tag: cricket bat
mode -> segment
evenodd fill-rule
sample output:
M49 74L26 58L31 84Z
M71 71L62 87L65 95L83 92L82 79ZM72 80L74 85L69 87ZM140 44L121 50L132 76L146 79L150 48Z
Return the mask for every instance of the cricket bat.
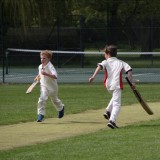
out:
M152 111L144 100L141 95L137 89L133 89L131 88L136 97L139 102L144 110L150 115L154 114L153 113ZM131 87L132 87L132 84L128 78L129 77L125 77L125 78L130 86Z
M39 80L35 80L29 87L26 92L26 94L28 94L32 92L32 91L39 82Z

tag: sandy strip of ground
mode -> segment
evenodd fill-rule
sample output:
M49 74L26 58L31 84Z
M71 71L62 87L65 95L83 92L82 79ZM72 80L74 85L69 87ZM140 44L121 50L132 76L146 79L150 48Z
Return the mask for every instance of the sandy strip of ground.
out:
M100 109L101 110L91 110L81 113L69 115L67 115L63 118L62 119L54 118L44 119L46 120L42 123L33 122L23 123L13 125L1 126L0 129L0 150L6 150L11 149L17 147L25 146L39 143L43 143L59 139L61 139L69 137L74 136L95 132L102 129L106 129L106 131L111 128L107 128L107 121L102 117L104 110ZM143 121L151 120L160 119L160 103L148 103L149 105L152 109L154 113L154 115L149 115L143 110L139 104L135 105L127 106L122 107L120 114L117 121L117 125L120 127L126 126L135 123Z

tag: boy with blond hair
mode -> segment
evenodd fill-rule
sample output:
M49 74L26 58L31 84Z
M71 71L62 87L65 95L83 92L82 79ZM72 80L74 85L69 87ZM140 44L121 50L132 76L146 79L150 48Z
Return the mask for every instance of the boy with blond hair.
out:
M58 90L57 77L57 73L52 63L51 62L52 56L52 52L48 50L44 50L40 52L41 63L38 68L39 69L39 73L36 78L37 80L40 76L40 96L38 102L37 111L38 117L37 122L41 122L44 120L45 110L45 105L48 98L49 96L54 106L58 113L58 118L62 118L64 115L64 105L60 99L58 97Z

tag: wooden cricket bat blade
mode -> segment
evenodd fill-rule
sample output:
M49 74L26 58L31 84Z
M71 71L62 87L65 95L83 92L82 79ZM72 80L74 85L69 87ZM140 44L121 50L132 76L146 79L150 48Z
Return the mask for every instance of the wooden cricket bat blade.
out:
M33 82L29 87L26 92L26 94L28 94L32 92L32 91L39 82L39 80L38 82L37 80Z
M144 110L150 115L154 114L153 113L149 106L147 104L144 100L141 95L137 89L132 89L132 84L128 78L129 77L125 77L132 90L135 95L135 96L141 105Z
M137 99L145 111L150 115L154 114L153 113L151 109L150 109L148 105L144 100L138 90L134 89L136 90L133 90L134 93Z

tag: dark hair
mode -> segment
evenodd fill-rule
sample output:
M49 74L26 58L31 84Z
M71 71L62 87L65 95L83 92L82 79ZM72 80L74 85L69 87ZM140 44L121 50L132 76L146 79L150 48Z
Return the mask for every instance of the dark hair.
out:
M111 56L112 57L116 57L117 55L117 47L114 45L106 45L104 49L105 53L109 53Z

